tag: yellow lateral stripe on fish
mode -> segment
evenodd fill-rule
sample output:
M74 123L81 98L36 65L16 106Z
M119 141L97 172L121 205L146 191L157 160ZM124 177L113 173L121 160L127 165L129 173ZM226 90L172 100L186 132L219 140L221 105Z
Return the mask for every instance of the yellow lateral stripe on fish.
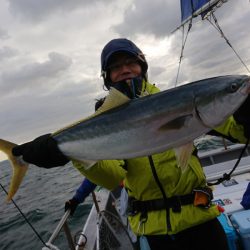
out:
M20 159L12 155L12 148L18 145L2 139L0 139L0 150L4 152L7 155L10 162L12 166L13 172L8 194L7 199L7 201L10 201L17 191L25 175L28 168L28 164L25 164L19 160Z

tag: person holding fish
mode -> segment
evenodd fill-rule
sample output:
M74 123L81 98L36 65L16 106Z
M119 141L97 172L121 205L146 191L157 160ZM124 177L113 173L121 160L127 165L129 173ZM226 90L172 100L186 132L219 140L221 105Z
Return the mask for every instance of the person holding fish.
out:
M99 157L83 160L65 153L63 145L59 144L58 134L50 134L41 136L30 142L15 147L11 150L15 157L21 157L26 162L45 168L49 168L64 165L71 160L74 166L87 178L94 183L111 190L117 187L122 180L128 193L128 206L127 213L131 228L138 237L142 245L147 245L148 249L156 250L167 249L191 250L210 249L229 249L225 233L217 218L220 213L216 205L210 203L213 197L212 192L207 182L194 145L184 140L183 134L179 132L179 138L175 138L159 137L160 142L169 140L178 141L172 148L163 150L160 146L151 154L143 150L150 147L157 138L152 137L142 143L141 152L137 152L129 143L131 150L126 147L124 140L117 136L118 143L116 147L110 146L109 141L104 138L106 152L123 152L126 148L129 152L130 157L124 158L111 159L100 156L103 147L95 151ZM151 124L149 128L144 122L142 135L146 138L157 125L149 119L155 113L160 112L156 102L161 95L157 94L160 90L153 84L149 83L147 74L148 66L145 56L142 52L132 41L122 38L112 40L106 44L101 54L101 66L104 85L110 92L97 112L95 118L101 120L101 114L108 116L111 108L118 116L124 107L128 109L142 100L153 100L147 105L142 106L136 111L138 116L147 109L152 109L152 112L143 118ZM215 128L207 126L201 131L205 133L211 131L235 142L245 143L250 134L250 117L247 111L250 107L249 99L245 96L239 104L229 102L235 108L220 125L214 122L215 114L211 112L210 116L203 115L203 110L199 107L194 110L197 119L201 121L203 125L208 123L217 124ZM122 129L125 122L130 133L134 133L130 140L137 137L137 133L132 132L135 125L135 120L130 122L126 112L119 118L121 121L120 125L112 124L112 120L105 120L96 128L97 134L106 129L107 124L114 129ZM183 125L188 126L194 115L189 114L160 125L159 129L162 134L168 131L181 131ZM237 84L239 82L249 82L249 77L235 78L228 89L230 93L243 92ZM209 79L210 83L217 80L218 86L231 77ZM186 95L181 95L184 99L174 100L179 103L184 102ZM216 112L224 107L218 106ZM162 122L160 113L158 123ZM199 123L190 123L195 127ZM157 99L150 99L156 94ZM141 143L138 138L136 143ZM193 130L199 130L197 126ZM240 101L238 97L234 100Z

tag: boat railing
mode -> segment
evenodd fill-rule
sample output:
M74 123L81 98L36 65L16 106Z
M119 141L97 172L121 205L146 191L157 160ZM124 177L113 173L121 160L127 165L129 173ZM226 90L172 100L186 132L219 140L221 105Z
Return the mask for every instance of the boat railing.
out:
M211 150L204 152L198 154L201 161L203 167L205 167L216 164L231 160L237 160L240 155L242 150L244 147L244 145L240 144L235 144L237 145L233 145L226 147L228 148L223 148L223 147ZM250 156L250 144L245 150L242 158Z
M85 250L115 249L124 250L130 249L134 249L133 243L131 239L130 231L128 229L128 224L124 222L124 218L122 218L118 211L119 209L119 195L117 198L113 193L106 190L99 190L96 197L95 191L92 193L93 201L93 205L87 220L84 225L82 231L73 237L71 233L68 225L67 220L70 215L70 210L67 210L62 217L49 239L47 243L46 242L47 247L42 248L42 250L60 250L57 246L53 245L59 234L63 229L68 243L68 249L73 250L80 250L87 249Z
M60 248L58 248L54 245L53 244L56 239L57 238L59 234L62 230L63 229L67 239L69 248L71 250L75 250L75 246L73 238L71 234L71 232L68 225L67 220L70 215L70 210L67 210L62 217L54 231L47 242L46 243L47 247L42 248L42 250L49 249L53 250L57 250Z

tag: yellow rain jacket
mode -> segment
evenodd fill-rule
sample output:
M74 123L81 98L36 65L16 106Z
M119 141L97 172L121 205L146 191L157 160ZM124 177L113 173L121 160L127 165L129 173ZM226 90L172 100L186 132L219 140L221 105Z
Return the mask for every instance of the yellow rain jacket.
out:
M126 160L126 165L124 160L106 160L100 161L90 168L86 170L83 164L75 161L73 163L76 168L85 176L90 180L96 184L111 190L117 187L122 180L124 180L125 186L128 191L129 196L141 201L163 198L161 191L154 178L148 156ZM130 226L135 234L139 235L143 234L148 235L175 234L185 229L205 222L218 216L219 212L215 204L208 208L197 207L192 204L181 206L181 212L173 212L171 208L169 216L170 219L171 229L168 229L167 222L166 209L162 210L148 212L146 222L140 225L140 213L129 217ZM173 197L171 196L190 194L194 188L206 186L206 179L202 167L198 158L192 154L187 170L182 173L181 169L177 166L175 153L172 149L158 154L152 155L152 157L156 172L167 197ZM226 136L230 135L236 139L243 142L246 140L243 134L243 127L237 124L231 116L227 121L216 130ZM154 94L160 90L146 81L143 85L144 94Z

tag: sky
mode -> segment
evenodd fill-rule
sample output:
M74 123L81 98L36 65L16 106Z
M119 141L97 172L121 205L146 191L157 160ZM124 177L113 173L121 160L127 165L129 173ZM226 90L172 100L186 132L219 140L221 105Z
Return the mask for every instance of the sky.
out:
M176 0L76 0L72 1L64 0L0 0L0 138L20 144L29 141L43 134L53 132L93 113L95 100L108 94L103 89L103 82L100 76L100 58L101 50L107 42L114 38L125 37L132 40L145 53L149 66L149 81L164 90L175 86L182 41L182 29L171 33L181 23L180 3ZM201 79L220 75L233 74L249 74L215 28L207 21L203 21L198 17L193 20L193 25L188 37L184 51L178 83L178 85ZM250 2L246 0L230 0L216 10L215 14L226 36L246 64L250 68ZM0 161L7 158L0 153Z

